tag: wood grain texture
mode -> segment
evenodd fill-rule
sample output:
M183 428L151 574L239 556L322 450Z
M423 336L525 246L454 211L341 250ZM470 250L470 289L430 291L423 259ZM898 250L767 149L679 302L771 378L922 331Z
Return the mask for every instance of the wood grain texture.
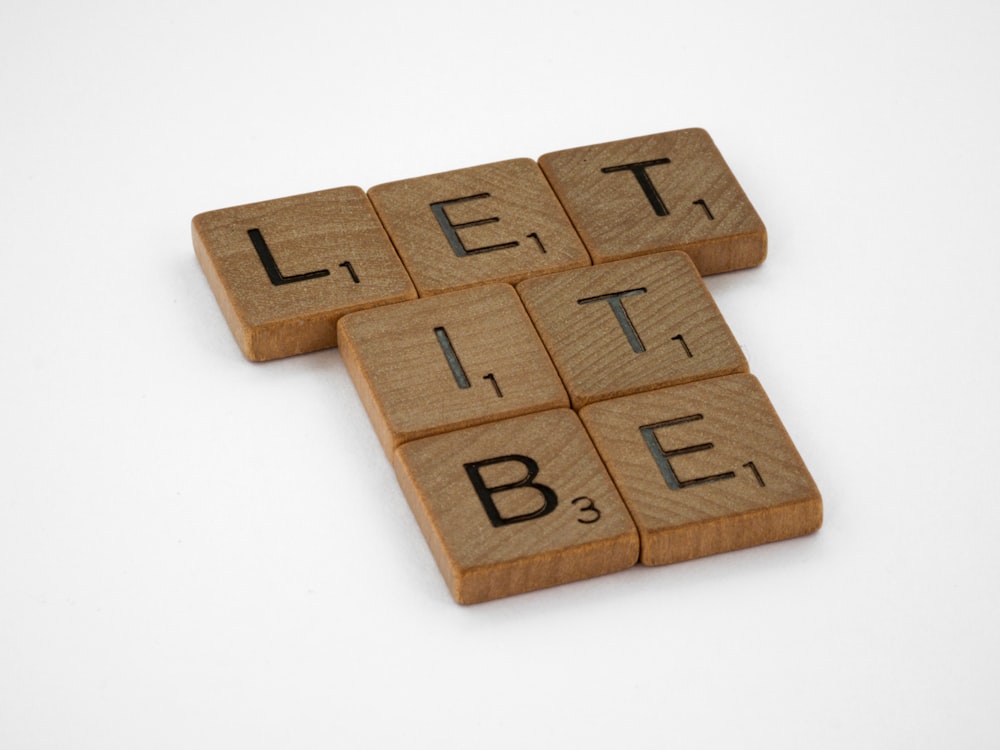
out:
M245 356L252 361L263 361L337 346L336 323L343 314L375 305L416 298L416 291L364 192L359 187L344 187L206 212L192 219L193 247L232 332Z
M707 132L701 129L687 129L553 152L541 156L538 161L596 263L665 250L683 250L689 254L703 275L760 265L766 255L766 228Z
M343 317L339 324L340 353L388 456L401 443L433 434L536 411L569 405L567 394L516 293L511 285L495 284L362 311Z
M513 283L535 274L589 265L591 259L537 164L532 159L515 159L506 161L388 183L372 187L368 193L395 246L406 265L421 296L493 282Z
M593 404L579 411L581 417L632 514L641 535L641 561L647 565L665 564L812 533L822 524L822 500L817 487L755 376L741 373Z
M575 408L601 400L715 376L747 371L747 361L690 258L683 252L665 252L529 279L520 283L516 288L561 376Z
M377 185L368 192L347 187L206 212L191 220L196 254L236 340L249 360L265 360L336 346L452 594L461 603L480 602L616 571L635 564L660 565L811 533L823 523L821 496L700 276L755 265L766 257L766 229L707 133L691 129L554 152L538 160L517 159Z
M528 415L406 443L396 451L394 465L403 491L455 600L467 605L622 570L636 564L639 539L633 523L578 417L567 408Z

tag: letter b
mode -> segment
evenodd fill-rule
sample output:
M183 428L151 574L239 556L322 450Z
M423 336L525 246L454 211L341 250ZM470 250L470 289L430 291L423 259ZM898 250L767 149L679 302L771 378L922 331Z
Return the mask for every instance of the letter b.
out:
M533 481L539 470L538 463L529 457L521 455L506 455L479 461L467 463L463 465L489 519L494 527L498 527L539 518L551 513L557 506L558 500L556 493L550 487ZM496 494L503 492L526 487L534 488L541 496L542 504L538 509L517 515L503 516L493 499ZM520 480L491 487L487 486L480 471L482 467L507 462L519 462L526 468L526 475Z

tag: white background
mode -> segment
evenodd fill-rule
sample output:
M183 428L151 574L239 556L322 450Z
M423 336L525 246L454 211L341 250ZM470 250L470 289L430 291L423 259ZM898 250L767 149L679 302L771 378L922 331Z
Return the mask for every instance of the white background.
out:
M8 0L0 7L0 384L0 744L1 748L553 748L557 747L982 748L1000 747L1000 586L998 450L1000 123L1000 6L993 2L732 2L494 3L64 2ZM763 267L708 279L710 288L824 494L826 523L815 536L672 566L645 568L473 607L452 603L335 350L255 366L241 358L193 255L188 222L201 211L348 184L359 186L694 125L710 131L768 227L771 253Z

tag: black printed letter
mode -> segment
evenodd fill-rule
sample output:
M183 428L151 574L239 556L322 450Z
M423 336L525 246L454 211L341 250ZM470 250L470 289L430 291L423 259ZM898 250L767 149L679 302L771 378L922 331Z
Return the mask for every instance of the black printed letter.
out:
M602 168L602 173L611 173L628 170L634 175L657 216L669 216L669 211L655 187L646 171L646 167L670 163L670 159L664 158L653 160Z
M260 260L263 265L272 284L276 286L323 277L330 275L330 271L326 269L288 276L282 274L274 258L259 229L255 228L248 230L248 234Z
M492 217L464 223L453 224L444 209L447 205L490 197L490 193L483 193L455 199L431 203L430 207L456 256L460 257L515 247L520 243L516 241L470 249L466 248L458 234L459 229L499 222L499 217Z
M625 297L645 293L646 288L637 288L619 292L611 293L587 298L579 299L578 304L586 304L601 301L608 301L634 353L642 353L646 350L621 300Z
M557 495L550 487L532 481L537 475L539 468L535 460L523 455L506 455L475 462L465 463L464 467L493 526L498 527L539 518L550 513L556 508L558 501ZM542 504L536 511L506 517L502 516L492 497L501 492L528 487L538 490L542 498ZM480 467L507 462L519 462L527 469L526 475L520 480L492 487L486 485L480 472Z
M656 436L655 431L662 428L704 419L702 413L688 416L653 424L641 426L640 430L648 448L658 466L665 481L670 488L675 490L705 483L734 478L735 472L728 472L685 480L679 479L670 462L671 457L709 450L714 447L714 443L704 443L665 451Z

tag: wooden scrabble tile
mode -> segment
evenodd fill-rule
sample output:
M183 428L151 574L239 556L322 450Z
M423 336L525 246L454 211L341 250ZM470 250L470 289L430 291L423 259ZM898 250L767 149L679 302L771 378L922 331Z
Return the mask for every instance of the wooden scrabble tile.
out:
M683 252L664 252L525 280L516 287L567 388L575 409L602 399L748 370L746 359L690 258Z
M539 163L580 234L595 263L670 249L687 251L702 275L759 265L766 256L766 231L762 222L707 132L700 129L688 129L548 153L539 158Z
M495 284L362 311L341 318L339 325L340 353L388 456L403 441L536 411L569 405L567 394L516 293L511 285Z
M756 378L741 373L592 404L579 413L636 522L641 538L641 561L648 566L670 563L807 534L818 529L822 521L822 503L819 491Z
M475 603L626 569L636 563L640 544L632 521L576 414L561 408L408 442L396 451L394 464L401 486L454 598L461 603Z
M234 336L248 360L263 361L336 346L336 322L344 314L374 305L416 298L416 292L364 192L359 187L345 187L207 212L194 217L192 224L195 252Z
M591 259L537 164L531 159L516 159L383 184L371 188L368 193L421 296L498 281L512 283L535 274L589 265Z

